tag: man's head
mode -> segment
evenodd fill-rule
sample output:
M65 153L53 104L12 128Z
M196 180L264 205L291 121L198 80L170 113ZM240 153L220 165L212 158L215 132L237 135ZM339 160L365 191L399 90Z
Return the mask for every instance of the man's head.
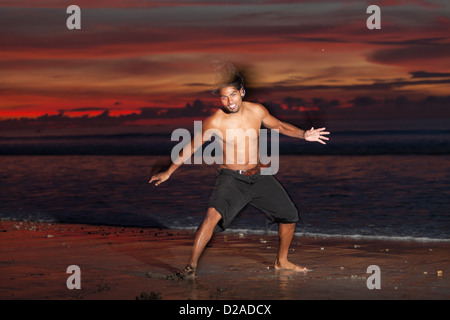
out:
M217 91L220 95L221 101L224 107L226 112L230 113L234 113L238 112L241 107L243 97L245 96L244 81L243 77L239 73L235 73L233 77L228 81L219 85Z
M244 95L244 89L237 90L236 87L232 86L227 86L220 89L220 95L221 101L225 109L224 111L228 113L237 113L240 109L241 108Z

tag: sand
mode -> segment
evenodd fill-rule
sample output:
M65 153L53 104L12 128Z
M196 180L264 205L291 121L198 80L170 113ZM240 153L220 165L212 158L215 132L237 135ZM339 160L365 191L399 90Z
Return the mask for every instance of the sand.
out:
M378 300L391 299L406 300L425 299L450 299L450 244L434 242L378 241L301 237L295 237L290 248L290 261L314 270L305 274L274 270L273 264L278 244L277 235L253 235L233 233L217 233L206 249L200 261L196 281L174 281L149 278L145 273L169 274L183 268L189 258L195 232L149 228L9 221L0 221L0 300L126 300L145 299L158 300L297 300L301 299L364 300ZM67 273L67 268L73 264L80 268L80 289L68 289L66 281L73 273ZM380 267L380 289L369 289L367 283L372 274L366 271L371 264Z

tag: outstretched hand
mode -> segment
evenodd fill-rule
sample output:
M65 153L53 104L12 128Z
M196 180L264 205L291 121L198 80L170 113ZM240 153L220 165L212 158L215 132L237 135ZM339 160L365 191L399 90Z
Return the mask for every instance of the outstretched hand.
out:
M161 172L152 176L150 181L148 182L151 183L154 181L156 181L155 184L155 186L157 186L168 179L169 179L170 175L167 171L162 171L164 172Z
M305 131L304 135L304 139L308 141L314 142L316 141L322 144L326 144L326 142L322 140L329 140L329 138L323 135L327 135L331 133L329 132L324 131L325 129L326 128L314 129L313 127L309 130Z

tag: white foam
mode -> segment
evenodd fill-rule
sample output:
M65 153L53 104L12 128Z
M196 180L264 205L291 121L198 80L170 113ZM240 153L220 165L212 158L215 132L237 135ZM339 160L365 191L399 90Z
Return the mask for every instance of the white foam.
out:
M424 237L402 236L371 235L350 234L328 234L324 233L302 232L295 232L293 236L300 237L311 237L333 239L363 240L370 240L391 241L414 242L421 242L428 243L433 242L446 243L450 243L450 239ZM238 228L234 229L229 228L222 233L233 233L252 234L277 235L279 231L267 230L259 230ZM193 230L193 228L183 227L172 228L174 229L183 230Z

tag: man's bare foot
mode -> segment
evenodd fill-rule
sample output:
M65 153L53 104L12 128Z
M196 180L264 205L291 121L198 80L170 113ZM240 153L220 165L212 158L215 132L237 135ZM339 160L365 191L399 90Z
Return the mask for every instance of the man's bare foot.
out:
M184 269L177 272L175 275L179 280L195 280L195 278L196 268L188 264L189 265L186 265Z
M149 272L145 275L150 278L154 278L166 280L195 280L195 276L196 268L195 268L190 265L186 265L184 269L180 270L175 273L167 274L162 274Z
M305 272L312 271L304 267L302 267L292 263L288 261L284 262L280 262L279 260L276 260L274 266L275 270L289 270L297 272L302 272L307 273Z

